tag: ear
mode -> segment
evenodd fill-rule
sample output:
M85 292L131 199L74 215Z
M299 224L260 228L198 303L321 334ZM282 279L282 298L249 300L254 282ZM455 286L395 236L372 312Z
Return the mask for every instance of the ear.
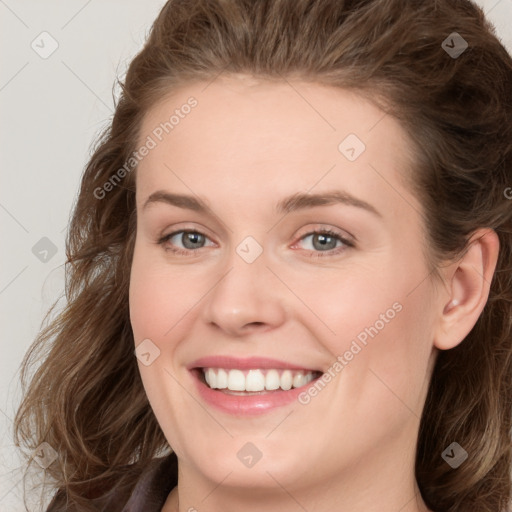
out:
M439 322L435 331L434 344L438 349L445 350L453 348L463 341L474 326L483 310L488 298L491 283L497 262L499 250L499 238L495 231L489 228L482 228L474 232L468 242L468 247L462 258L454 262L444 270L445 283L447 292L440 302Z

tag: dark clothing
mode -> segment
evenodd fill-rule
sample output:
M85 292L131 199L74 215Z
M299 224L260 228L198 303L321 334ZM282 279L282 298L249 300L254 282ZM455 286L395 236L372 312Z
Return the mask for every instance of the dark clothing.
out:
M111 512L160 512L170 492L177 484L177 457L172 453L165 457L155 458L141 473L132 489L123 490L115 488L99 498L94 498L89 501L91 508L86 511ZM66 495L61 489L54 497L46 512L83 512L66 506Z

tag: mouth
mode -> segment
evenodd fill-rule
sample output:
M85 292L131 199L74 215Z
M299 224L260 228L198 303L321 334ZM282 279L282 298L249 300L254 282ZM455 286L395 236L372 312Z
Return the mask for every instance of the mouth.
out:
M283 368L257 368L249 369L206 367L192 369L196 376L203 384L209 388L229 395L246 396L267 394L282 391L288 391L306 386L321 376L322 372L315 370L298 370Z
M292 406L299 398L306 388L314 384L323 374L321 370L302 366L285 361L263 357L240 358L224 355L217 355L200 358L190 364L187 368L191 374L195 383L199 398L207 405L234 416L250 416L262 414L287 406Z

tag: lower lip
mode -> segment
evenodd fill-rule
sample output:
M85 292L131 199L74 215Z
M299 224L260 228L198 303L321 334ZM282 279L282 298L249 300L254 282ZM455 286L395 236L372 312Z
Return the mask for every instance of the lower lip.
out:
M319 379L315 379L306 385L297 388L293 388L287 391L283 390L270 391L266 393L259 394L241 395L233 395L225 393L219 390L215 390L206 385L200 378L200 372L203 370L195 369L191 371L200 395L205 402L222 411L233 415L244 416L262 414L277 408L285 406L297 400L300 393L301 393Z

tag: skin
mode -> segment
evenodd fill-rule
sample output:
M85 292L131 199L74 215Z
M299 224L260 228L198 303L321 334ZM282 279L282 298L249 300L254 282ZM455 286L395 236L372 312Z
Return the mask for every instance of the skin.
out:
M270 83L239 75L183 86L152 107L143 120L140 143L192 95L199 103L140 163L136 175L137 231L130 286L130 316L136 345L149 338L161 353L148 367L138 362L143 384L157 419L179 462L179 485L171 493L162 511L251 511L423 512L429 510L422 500L414 476L415 451L420 418L437 352L457 346L474 325L486 302L498 252L498 238L491 229L479 230L464 258L441 267L442 282L434 281L424 255L425 240L418 199L404 186L402 175L411 171L412 147L398 122L361 97L347 91L304 82ZM327 371L363 329L371 326L396 302L403 308L306 406L296 402L256 417L231 416L210 407L200 399L186 366L199 357L219 354L271 357ZM342 189L374 206L380 216L354 206L333 203L284 214L275 213L276 202L296 192L322 192ZM212 209L206 214L162 203L142 206L156 189L202 197ZM185 249L181 235L159 246L158 238L182 229L193 229L206 235L204 246L181 256L165 248ZM338 243L323 250L314 244L316 228L326 228L356 239L354 248ZM338 149L338 144L351 132L366 144L366 150L352 163ZM237 254L236 246L249 235L263 247L263 253L250 265ZM257 464L247 469L236 454L249 441L263 454Z

